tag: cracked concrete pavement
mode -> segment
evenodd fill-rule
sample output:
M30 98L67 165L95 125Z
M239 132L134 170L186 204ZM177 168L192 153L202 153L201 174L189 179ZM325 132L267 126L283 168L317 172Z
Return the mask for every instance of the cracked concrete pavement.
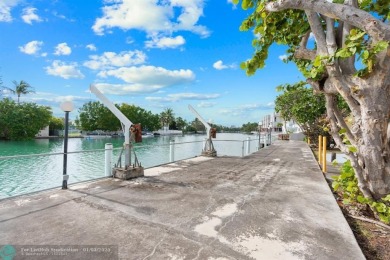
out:
M117 250L110 258L103 254L65 255L56 259L112 259L116 256L120 259L286 259L365 259L324 178L307 144L297 141L280 141L247 157L219 157L215 158L199 157L145 170L145 177L124 181L109 178L96 181L70 185L68 190L52 190L0 200L0 245L14 245L18 259L33 259L19 255L22 245L58 245L62 246L77 245L115 245ZM53 259L53 256L36 256L36 259Z

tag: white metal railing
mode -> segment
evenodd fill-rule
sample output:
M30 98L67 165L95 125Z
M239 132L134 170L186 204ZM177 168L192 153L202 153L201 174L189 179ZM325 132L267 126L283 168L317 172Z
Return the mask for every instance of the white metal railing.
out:
M201 149L197 154L191 155L191 153L187 154L185 158L183 158L183 154L179 149L185 149L185 145L200 143L205 141L198 141L176 142L172 140L168 144L139 145L137 144L133 146L136 151L141 149L154 151L158 147L165 147L169 146L169 161L165 163L174 162L176 160L182 160L195 157L201 154ZM120 150L124 148L120 147L114 148L106 145L106 149L98 149L74 151L67 152L68 155L75 154L105 152L105 156L103 160L105 161L104 170L104 176L111 176L111 174L114 160L112 155L115 150L118 155ZM213 142L218 144L223 142L236 143L241 145L240 149L242 157L250 154L262 148L263 140L258 138L248 138L245 140L220 140L214 139ZM63 152L57 152L53 153L28 154L22 155L0 156L0 163L3 161L17 159L22 159L38 157L55 156L63 155ZM85 176L79 176L79 181L84 181L102 178L101 173L99 173L92 177L88 174L88 179L83 180ZM148 167L153 167L164 164L164 163L157 163ZM11 169L3 168L2 170L10 172L13 170ZM223 152L218 155L229 155L229 153ZM31 167L30 165L24 164L20 167ZM233 150L235 152L239 151L236 146ZM175 151L179 156L175 159ZM33 191L28 191L17 195L28 193ZM38 190L48 189L43 187L38 189ZM10 176L6 178L14 178ZM225 146L225 151L228 151ZM218 146L216 146L217 150L218 152ZM234 154L229 156L235 156Z
M233 142L242 143L242 157L250 154L250 143L253 142L259 143L259 139L250 139L249 137L245 140L213 140L213 142ZM4 156L0 156L0 160L5 160L19 158L39 157L43 156L62 155L65 153L61 152L56 152L58 153L46 153L32 154L20 155ZM162 147L167 146L171 147L171 146L187 144L198 143L205 142L203 141L197 141L183 142L177 143L173 140L171 140L169 144L150 145L146 145L136 146L135 148L155 147L158 146ZM108 150L106 149L94 149L90 150L84 150L67 152L67 154L87 153L100 152ZM111 150L121 150L122 148L123 147L119 147L110 149ZM247 147L246 153L244 153L244 148ZM258 146L257 149L258 149L262 148Z

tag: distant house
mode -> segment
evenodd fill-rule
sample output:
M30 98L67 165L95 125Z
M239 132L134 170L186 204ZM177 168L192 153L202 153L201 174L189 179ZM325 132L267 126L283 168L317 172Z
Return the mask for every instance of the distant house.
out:
M46 128L41 129L35 137L49 137L49 126L44 127Z
M262 128L263 130L271 128L273 132L291 132L296 133L301 132L301 130L294 120L286 121L285 122L281 116L278 113L274 112L270 115L267 115L263 117L262 121Z

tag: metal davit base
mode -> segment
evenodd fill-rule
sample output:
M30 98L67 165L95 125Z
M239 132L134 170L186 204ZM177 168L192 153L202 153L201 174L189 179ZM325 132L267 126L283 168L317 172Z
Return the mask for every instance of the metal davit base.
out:
M124 180L127 180L132 178L143 177L144 175L144 168L140 166L138 167L133 167L135 168L130 167L126 169L122 168L114 168L113 171L113 177L116 178Z
M210 157L215 157L217 156L217 152L214 148L211 138L210 136L209 139L207 139L203 150L202 151L201 155L203 156Z

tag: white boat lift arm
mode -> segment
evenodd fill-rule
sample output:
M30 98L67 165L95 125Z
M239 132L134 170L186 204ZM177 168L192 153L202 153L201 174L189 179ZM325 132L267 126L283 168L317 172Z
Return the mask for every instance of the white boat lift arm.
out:
M207 134L206 142L204 144L202 155L208 156L215 157L217 153L214 148L211 138L212 138L211 133L211 127L199 114L191 105L188 105L188 107L202 123L206 128Z
M108 99L92 84L90 86L90 91L95 94L110 111L119 119L121 123L124 127L124 132L125 140L124 144L125 156L125 169L131 165L131 152L132 146L130 138L130 129L133 124L112 102ZM138 161L135 155L136 164L138 164Z
M95 94L110 111L117 117L124 126L125 145L126 144L130 144L130 128L133 124L113 103L108 99L92 84L90 86L90 91Z
M195 115L202 123L206 128L207 136L209 140L211 138L210 133L211 127L199 114L191 105L188 105L188 107L193 114L195 114Z

